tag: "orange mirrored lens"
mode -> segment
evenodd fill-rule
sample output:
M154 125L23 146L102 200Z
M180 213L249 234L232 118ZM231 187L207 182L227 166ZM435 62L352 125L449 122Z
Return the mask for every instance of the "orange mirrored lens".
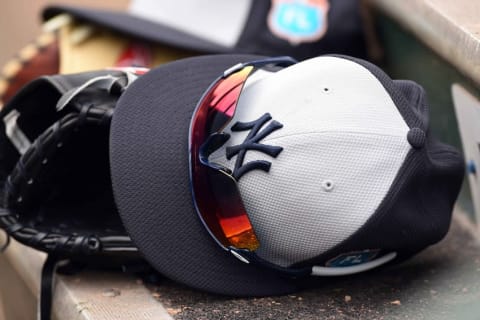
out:
M241 91L246 80L248 76L253 69L253 66L248 66L222 80L220 80L212 91L211 90L210 101L206 100L205 102L209 104L208 108L213 109L218 112L221 112L227 116L228 116L230 120L233 116Z
M214 222L219 224L226 247L231 246L240 249L247 249L253 251L259 247L259 243L247 214L240 195L237 184L233 177L221 171L218 171L207 167L209 183L209 189L217 205L217 209Z
M211 234L225 247L233 246L238 249L254 250L258 248L259 243L245 209L235 180L225 173L202 164L199 159L199 148L212 133L219 131L225 127L233 117L242 88L253 67L247 66L237 72L219 80L204 96L198 107L194 116L191 137L191 143L192 181L195 200L199 215Z
M233 217L231 218L220 216L220 223L223 231L230 245L236 248L247 249L253 251L259 247L259 243L256 236L254 232L248 216L245 213L244 215Z

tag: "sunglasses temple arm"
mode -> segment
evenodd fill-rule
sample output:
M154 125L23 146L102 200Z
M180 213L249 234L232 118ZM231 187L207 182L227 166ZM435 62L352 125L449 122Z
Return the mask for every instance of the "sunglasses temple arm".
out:
M267 268L270 270L276 271L283 275L286 275L292 278L298 278L306 276L311 275L313 269L310 267L299 268L283 267L273 264L261 258L253 252L246 250L242 249L238 249L230 247L229 249L233 252L237 253L253 264Z
M282 267L278 266L260 258L259 256L254 253L247 250L231 248L228 249L239 254L247 260L261 266L278 271L280 273L285 274L293 278L297 278L310 275L313 276L340 276L353 274L362 272L376 268L393 260L397 256L396 252L392 252L369 262L347 267L327 267L317 266L300 268Z

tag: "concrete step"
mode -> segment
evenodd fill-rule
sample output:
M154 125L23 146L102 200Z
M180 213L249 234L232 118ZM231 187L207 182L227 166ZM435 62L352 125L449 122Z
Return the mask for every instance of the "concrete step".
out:
M478 239L472 235L470 223L462 216L458 215L454 220L450 232L442 242L429 248L409 261L397 266L348 277L323 279L316 281L317 288L286 296L245 299L235 299L215 296L194 291L168 281L151 288L153 293L175 319L356 319L480 319L480 244Z
M122 273L107 273L90 270L71 276L58 276L54 304L54 312L57 319L116 319L120 320L135 319L307 319L480 319L480 242L472 233L477 232L463 213L457 211L450 230L446 238L403 264L349 277L318 279L315 283L315 288L280 297L248 298L230 298L199 292L165 279L154 285L146 285L139 279ZM5 276L12 277L0 271L0 296L7 294L10 298L8 308L31 309L30 314L35 311L34 303L26 304L22 295L15 296L11 288L23 286L30 289L35 297L39 284L39 272L44 256L15 242L3 257L14 269L18 278L18 285L10 284L7 288Z

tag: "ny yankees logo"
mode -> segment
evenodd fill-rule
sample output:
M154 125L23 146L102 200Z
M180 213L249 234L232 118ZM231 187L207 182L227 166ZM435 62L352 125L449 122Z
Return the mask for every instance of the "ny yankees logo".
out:
M270 156L276 158L283 149L282 147L267 145L258 143L263 139L275 131L283 127L283 125L277 121L271 121L263 130L259 131L266 123L272 119L271 114L267 113L256 120L251 122L236 122L231 128L232 131L242 131L251 130L242 144L226 148L226 157L230 160L233 156L237 155L237 157L232 175L237 181L246 173L253 170L258 169L268 172L271 166L271 162L260 160L253 161L243 164L247 150L257 150Z

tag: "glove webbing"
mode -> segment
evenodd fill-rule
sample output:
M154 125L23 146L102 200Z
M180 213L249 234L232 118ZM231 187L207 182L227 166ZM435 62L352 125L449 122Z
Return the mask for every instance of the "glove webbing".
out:
M35 183L35 179L29 173L34 166L41 166L40 171L49 164L49 157L53 155L67 143L69 137L87 123L101 125L108 124L113 114L113 109L98 108L91 105L82 106L79 113L70 113L54 124L38 137L29 149L20 159L7 180L5 188L5 204L28 201L26 193L19 191L24 190ZM123 246L131 249L132 245L129 236L109 236L102 238L91 235L65 234L42 232L24 225L17 218L14 212L9 207L0 209L0 224L7 232L20 242L43 251L47 250L62 255L85 254L93 254L102 250L102 243L107 243L106 250L111 246L121 250Z

